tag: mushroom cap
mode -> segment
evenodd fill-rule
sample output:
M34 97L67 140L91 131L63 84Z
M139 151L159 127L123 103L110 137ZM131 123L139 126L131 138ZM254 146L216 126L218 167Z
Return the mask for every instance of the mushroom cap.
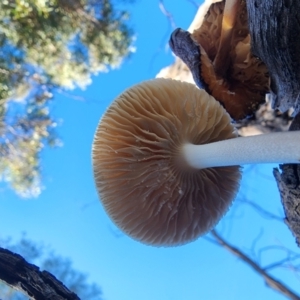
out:
M221 37L222 21L226 1L214 3L210 6L201 26L192 33L193 40L200 46L201 54L201 58L199 64L201 67L201 74L204 81L208 86L207 91L216 99L221 102L227 111L234 120L240 120L253 114L257 109L259 105L265 102L265 97L269 90L269 75L266 65L257 57L251 52L251 43L248 25L248 19L246 1L240 1L240 5L237 14L238 15L235 26L233 28L231 43L229 47L230 50L227 57L230 62L229 67L226 73L226 78L218 76L215 72L213 62L217 55Z
M132 238L147 244L158 246L173 246L187 243L194 240L212 228L228 209L237 192L241 175L239 166L211 168L198 170L188 166L181 154L183 144L190 143L198 145L236 137L235 129L230 122L230 117L219 103L203 90L199 90L193 84L167 79L160 78L141 83L128 89L117 98L108 109L98 125L93 144L93 163L95 179L101 201L106 211L115 224Z

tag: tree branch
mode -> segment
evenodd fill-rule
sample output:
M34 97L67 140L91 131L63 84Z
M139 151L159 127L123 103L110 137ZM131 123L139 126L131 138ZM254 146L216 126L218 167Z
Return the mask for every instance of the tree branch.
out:
M272 276L264 269L243 252L229 243L222 237L218 234L216 230L212 230L211 233L212 235L218 243L219 245L228 250L228 251L236 256L241 259L251 267L259 274L263 277L267 285L268 286L289 298L293 300L300 300L300 296L296 294L290 289L288 287Z
M159 4L159 7L161 11L167 18L170 23L171 26L174 30L176 27L176 26L173 15L167 10L163 2L163 0L160 0L158 6Z
M13 288L21 291L27 294L31 299L42 300L81 300L77 295L66 288L63 283L56 279L53 275L46 271L40 271L38 267L27 262L23 257L8 250L0 248L0 279Z
M242 203L244 203L250 206L255 210L263 217L268 218L266 219L271 219L276 220L281 222L285 219L284 218L274 214L269 211L265 209L260 205L256 203L253 201L249 200L245 198L240 199L238 200Z

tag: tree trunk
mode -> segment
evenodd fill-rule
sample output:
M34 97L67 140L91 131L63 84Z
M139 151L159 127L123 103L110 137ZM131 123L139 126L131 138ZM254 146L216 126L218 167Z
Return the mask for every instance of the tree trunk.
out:
M299 14L300 8L300 2L297 0L266 0L262 1L254 0L247 0L247 4L249 27L252 44L252 51L267 64L270 76L271 101L273 109L278 109L284 112L293 107L297 116L293 121L290 130L300 130L300 119L299 115L300 107L299 97L300 91L300 56L299 52L300 46L300 18ZM274 170L274 174L279 190L286 217L286 222L292 232L296 238L296 242L300 247L300 185L299 181L300 169L300 165L287 164L280 166L282 173L277 169Z

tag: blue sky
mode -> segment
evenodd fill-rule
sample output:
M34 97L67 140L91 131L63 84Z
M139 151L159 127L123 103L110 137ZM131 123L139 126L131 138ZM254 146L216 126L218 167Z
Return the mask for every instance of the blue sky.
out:
M131 23L136 34L136 52L117 69L93 78L93 83L84 91L77 90L71 92L83 100L75 100L62 94L58 94L53 105L53 113L60 124L58 131L64 145L60 148L43 151L43 183L45 188L39 198L30 200L21 200L8 188L2 188L0 199L1 210L0 215L1 236L11 236L18 239L24 231L30 239L50 245L61 255L71 258L76 268L89 274L90 281L99 284L103 291L103 300L162 300L203 299L207 300L232 299L246 300L261 299L285 299L281 295L267 288L261 277L234 256L203 238L184 246L172 248L156 248L144 245L132 240L120 232L106 215L99 201L92 174L91 159L91 146L95 130L100 118L114 98L125 89L143 80L154 78L160 69L175 61L166 43L172 30L170 24L159 8L158 1L137 0L130 8L132 16ZM294 240L285 225L277 221L263 219L249 206L241 203L244 198L252 200L279 215L283 216L277 189L272 175L273 165L246 167L240 192L230 211L218 226L218 230L230 241L236 244L248 254L256 254L264 265L282 257L282 250L265 251L258 256L259 249L268 245L283 245L299 252L294 244ZM173 15L176 26L187 29L196 11L192 1L185 0L169 1L165 0L164 5ZM272 273L300 293L299 280L288 269Z

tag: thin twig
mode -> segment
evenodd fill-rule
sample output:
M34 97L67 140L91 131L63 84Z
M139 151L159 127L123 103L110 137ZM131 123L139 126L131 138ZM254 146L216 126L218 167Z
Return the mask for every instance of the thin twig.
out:
M299 256L289 257L289 256L283 259L268 265L269 266L264 267L264 270L269 270L279 267L283 267L284 265L284 263L293 261L299 259Z
M176 26L173 15L167 10L163 2L163 0L160 0L159 3L159 7L161 11L168 19L170 23L172 28L175 29L176 27Z
M239 199L240 202L247 204L253 208L263 217L270 219L276 220L281 222L285 219L284 218L274 214L266 210L261 206L254 202L250 200L243 198L244 199Z
M197 1L190 0L186 0L189 2L194 5L194 6L197 10L200 6L201 5L196 2Z
M254 261L252 259L239 249L235 247L229 243L214 230L212 230L211 233L212 235L218 243L218 244L226 249L233 254L241 259L250 266L259 274L263 277L267 285L271 288L279 292L284 295L293 300L300 300L300 296L294 293L292 290L269 274Z
M261 228L259 233L255 239L253 240L251 248L251 252L254 258L256 255L256 250L255 252L256 245L261 238L263 236L264 232L263 228Z

